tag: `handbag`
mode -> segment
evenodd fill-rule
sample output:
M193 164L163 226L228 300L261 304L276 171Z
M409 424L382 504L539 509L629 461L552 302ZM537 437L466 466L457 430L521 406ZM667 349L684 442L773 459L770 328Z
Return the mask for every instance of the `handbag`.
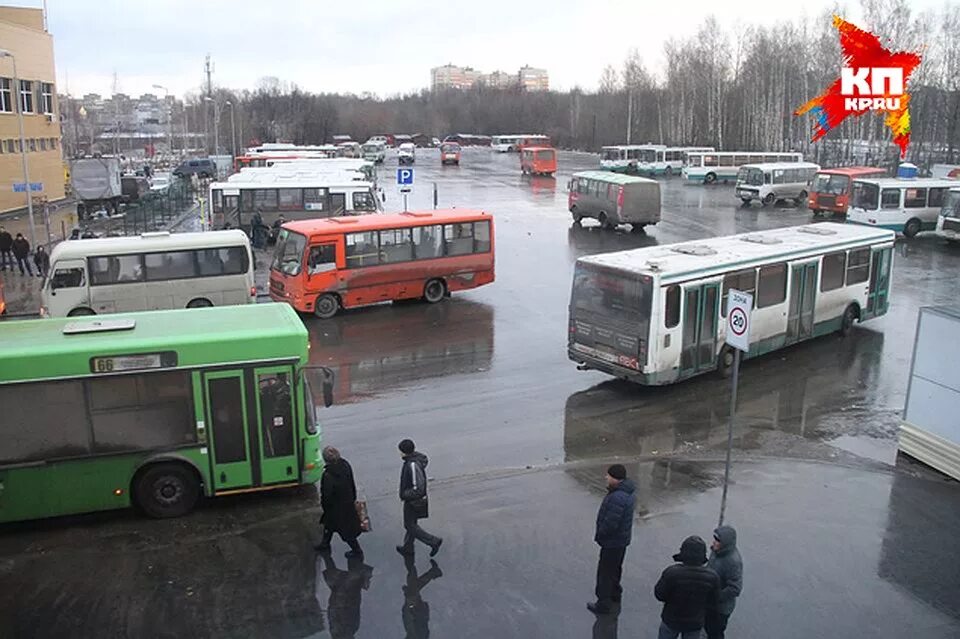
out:
M364 500L359 500L355 502L356 513L359 519L361 532L371 532L372 527L367 507L367 502Z

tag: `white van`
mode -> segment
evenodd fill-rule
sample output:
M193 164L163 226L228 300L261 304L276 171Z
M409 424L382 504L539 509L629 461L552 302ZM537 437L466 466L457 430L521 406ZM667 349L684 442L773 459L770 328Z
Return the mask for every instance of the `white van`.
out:
M762 163L741 165L737 175L736 194L744 204L749 204L754 200L758 200L766 207L782 199L792 199L799 205L805 204L812 180L820 168L818 164L803 162L777 163Z
M242 230L230 230L194 233L151 232L135 237L126 237L63 241L53 249L50 256L50 275L43 284L41 315L47 317L91 315L106 313L244 304L256 302L253 259L249 239Z
M398 148L398 161L400 165L409 164L414 164L415 160L415 145L411 142L404 142Z
M362 159L376 163L382 163L385 161L386 153L386 142L372 138L362 145Z

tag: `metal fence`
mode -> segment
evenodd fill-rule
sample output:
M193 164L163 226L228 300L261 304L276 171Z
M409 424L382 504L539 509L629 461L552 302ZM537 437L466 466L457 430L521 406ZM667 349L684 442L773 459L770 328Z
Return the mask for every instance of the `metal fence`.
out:
M160 230L194 206L194 198L186 182L178 180L171 184L169 188L163 193L147 193L137 201L129 204L125 207L121 225L123 235L136 235L146 232Z

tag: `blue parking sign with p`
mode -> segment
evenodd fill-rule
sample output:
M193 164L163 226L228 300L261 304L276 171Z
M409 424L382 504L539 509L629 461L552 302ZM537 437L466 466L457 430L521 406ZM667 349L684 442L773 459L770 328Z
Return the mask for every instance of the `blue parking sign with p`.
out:
M414 172L413 168L397 168L397 184L401 186L411 186L414 181Z

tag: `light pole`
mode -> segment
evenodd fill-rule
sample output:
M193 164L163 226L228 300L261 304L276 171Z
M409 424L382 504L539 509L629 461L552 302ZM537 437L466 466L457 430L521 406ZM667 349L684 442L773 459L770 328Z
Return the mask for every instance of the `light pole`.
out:
M166 87L154 83L153 88L165 91L165 101L167 104L168 130L168 138L169 152L172 158L174 150L173 131L173 113L172 106L169 101L169 91Z
M232 134L232 153L235 160L237 156L237 140L236 136L235 113L235 107L231 101L226 101L224 105L230 107L231 124Z
M24 131L22 98L20 90L15 57L9 50L0 49L0 58L9 57L13 65L13 87L12 95L15 99L17 106L19 132L22 167L27 198L28 217L29 223L31 246L36 250L36 235L33 211L32 194L30 187L30 180Z
M208 102L212 103L214 111L214 155L219 155L219 109L215 99L208 96L203 99Z

